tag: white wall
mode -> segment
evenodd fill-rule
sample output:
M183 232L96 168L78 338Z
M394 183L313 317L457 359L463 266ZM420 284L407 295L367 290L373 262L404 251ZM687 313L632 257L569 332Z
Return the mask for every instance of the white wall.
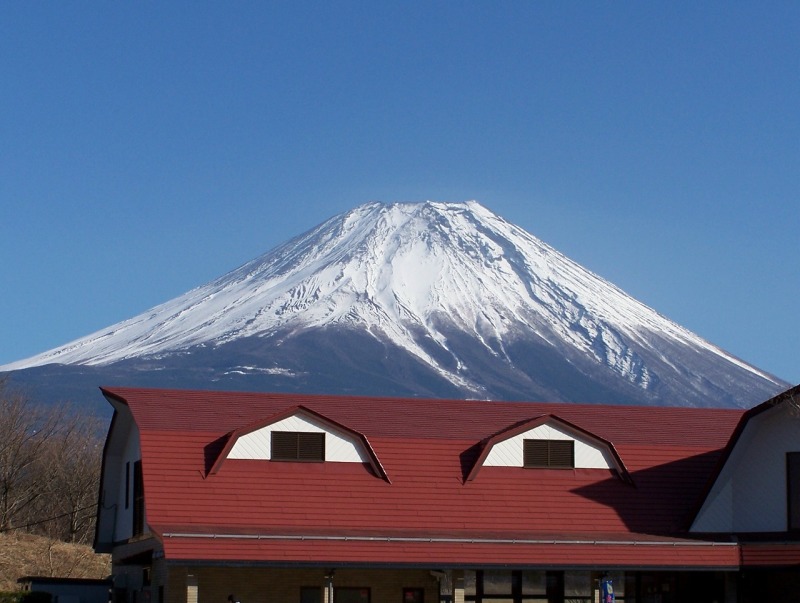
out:
M271 448L271 431L307 432L325 432L325 460L335 462L346 462L365 463L369 462L369 457L361 442L346 433L316 421L310 417L301 415L295 415L239 437L226 458L237 459L254 459L269 460Z
M728 461L717 479L692 528L696 532L781 532L787 530L786 452L800 451L800 413L786 403L757 415L749 421Z
M140 443L138 430L132 422L133 427L129 430L120 461L119 473L120 477L119 490L117 495L118 507L115 535L117 539L131 538L133 529L134 463L141 459ZM127 509L125 500L126 488L126 466L129 462L129 478Z
M133 463L141 458L139 434L128 407L122 404L115 404L117 415L105 449L104 470L102 478L103 497L98 519L98 544L110 543L132 537L133 515ZM128 489L129 495L126 509L126 463L130 463L130 471Z
M575 442L575 468L598 468L611 469L616 468L608 452L553 425L544 424L495 444L484 461L483 466L500 466L523 467L523 440L527 439L546 440L571 440Z

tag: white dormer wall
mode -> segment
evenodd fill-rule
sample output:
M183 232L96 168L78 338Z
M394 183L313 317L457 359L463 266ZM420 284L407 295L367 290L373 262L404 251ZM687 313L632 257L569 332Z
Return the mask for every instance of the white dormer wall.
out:
M611 469L615 466L607 451L551 424L545 423L525 432L495 444L484 461L483 466L523 467L523 441L527 439L538 440L569 440L574 441L575 461L575 468L592 468Z
M788 525L786 452L800 451L800 415L788 404L783 404L753 417L747 424L726 463L709 493L692 527L693 532L786 532Z
M368 454L361 442L349 434L324 423L317 421L311 417L298 414L276 422L239 437L226 458L237 459L270 460L272 431L325 433L325 462L343 462L366 463L370 462Z

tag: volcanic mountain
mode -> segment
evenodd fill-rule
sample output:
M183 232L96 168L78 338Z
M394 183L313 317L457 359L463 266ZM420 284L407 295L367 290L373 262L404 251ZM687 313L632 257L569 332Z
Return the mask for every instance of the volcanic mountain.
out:
M40 355L0 367L49 396L84 396L69 389L103 384L413 396L706 406L749 406L762 401L789 385L738 359L654 311L528 233L474 202L456 203L381 204L376 201L337 216L218 279L134 317Z

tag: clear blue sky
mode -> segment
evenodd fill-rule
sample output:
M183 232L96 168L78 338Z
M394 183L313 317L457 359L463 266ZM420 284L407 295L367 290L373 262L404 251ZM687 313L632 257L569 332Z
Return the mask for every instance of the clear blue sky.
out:
M665 315L738 356L795 384L800 380L800 3L794 2L144 2L10 2L0 6L0 364L42 352L136 314L218 276L333 215L367 201L478 200Z

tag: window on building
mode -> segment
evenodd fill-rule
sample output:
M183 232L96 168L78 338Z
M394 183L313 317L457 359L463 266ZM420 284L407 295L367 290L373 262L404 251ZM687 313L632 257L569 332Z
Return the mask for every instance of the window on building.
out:
M371 596L369 587L336 587L334 590L334 603L370 603Z
M300 592L300 603L322 603L322 588L314 586L307 586L305 587L301 587Z
M144 530L144 495L141 459L134 463L133 470L133 512L132 535L137 536L143 534Z
M787 481L787 491L788 531L800 531L800 452L786 452Z
M403 592L402 603L424 603L424 588L410 588L406 587L408 588L403 588Z
M130 462L126 462L125 471L125 498L124 505L125 509L129 509L130 499L130 481L131 477L130 470Z
M464 570L464 600L469 603L547 603L553 601L591 603L591 597L564 599L564 573L555 571L517 570Z
M273 431L271 435L271 459L283 461L303 461L312 462L325 460L325 434L321 432L285 432Z
M488 569L481 572L482 578L483 594L486 596L500 596L512 594L513 590L512 584L513 580L512 571L508 570L496 570Z
M538 440L524 439L523 457L523 466L529 468L574 468L574 441L570 440Z

